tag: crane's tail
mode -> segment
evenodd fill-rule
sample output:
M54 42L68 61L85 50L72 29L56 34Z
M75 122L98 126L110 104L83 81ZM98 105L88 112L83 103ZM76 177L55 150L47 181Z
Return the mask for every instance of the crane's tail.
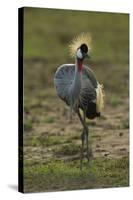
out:
M105 95L103 87L103 85L98 83L98 85L96 91L96 107L97 113L101 113L103 108L104 108L104 104L105 100L104 102L105 98Z

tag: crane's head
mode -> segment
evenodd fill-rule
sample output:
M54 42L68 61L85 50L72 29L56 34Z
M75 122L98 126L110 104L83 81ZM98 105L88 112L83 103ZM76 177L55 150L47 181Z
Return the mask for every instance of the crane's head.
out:
M87 56L87 58L91 58L90 57L88 53L88 47L84 42L83 45L82 43L78 49L77 48L76 55L77 59L84 60Z
M91 37L89 33L81 33L81 34L74 38L71 42L69 46L70 55L73 57L73 56L75 57L76 55L76 58L83 61L84 59L84 58L88 57L89 59L90 55L89 57L91 46Z

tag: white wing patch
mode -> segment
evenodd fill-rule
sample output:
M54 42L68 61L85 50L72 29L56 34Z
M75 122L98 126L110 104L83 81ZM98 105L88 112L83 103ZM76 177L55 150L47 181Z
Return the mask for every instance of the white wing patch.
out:
M98 85L96 89L96 107L97 113L101 112L104 106L104 99L105 93L104 95L103 85L98 83Z

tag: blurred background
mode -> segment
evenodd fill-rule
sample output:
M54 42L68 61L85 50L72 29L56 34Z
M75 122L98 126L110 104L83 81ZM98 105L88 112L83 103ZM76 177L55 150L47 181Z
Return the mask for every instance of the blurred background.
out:
M118 13L108 13L84 11L78 11L37 8L24 8L24 166L25 188L25 192L78 189L125 186L128 186L128 177L129 129L129 105L128 101L129 95L129 15ZM92 37L92 45L91 60L85 62L94 72L100 83L103 83L105 91L105 107L101 118L87 122L90 127L90 133L93 156L93 169L91 169L95 175L95 179L90 180L86 166L81 177L79 168L80 148L81 144L80 137L82 127L75 115L72 123L69 122L68 115L68 110L62 101L57 97L53 82L54 74L58 66L65 63L74 63L74 59L70 58L68 50L68 46L72 39L82 32L89 32Z

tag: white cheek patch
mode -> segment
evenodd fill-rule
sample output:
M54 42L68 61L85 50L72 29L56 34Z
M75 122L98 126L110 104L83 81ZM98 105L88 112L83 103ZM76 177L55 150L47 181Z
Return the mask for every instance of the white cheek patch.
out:
M80 49L78 49L77 52L77 58L82 59L83 57L83 56Z

